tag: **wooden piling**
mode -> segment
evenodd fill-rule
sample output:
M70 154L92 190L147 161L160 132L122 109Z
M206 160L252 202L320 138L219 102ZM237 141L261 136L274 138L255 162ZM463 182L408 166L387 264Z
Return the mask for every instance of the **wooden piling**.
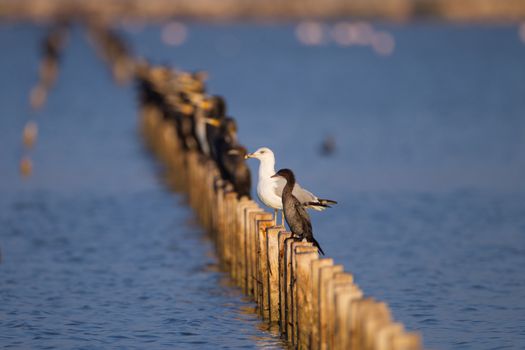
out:
M295 310L297 317L296 325L297 333L297 342L299 349L311 349L310 340L312 326L313 302L312 290L311 265L313 261L319 259L318 249L312 245L306 248L300 247L296 247L295 251L296 281L296 305Z
M279 232L284 231L284 226L278 226L276 227L271 227L267 229L267 253L268 277L268 296L267 294L269 309L269 321L272 323L278 323L280 314L279 309L279 296L280 292L279 277L279 262L280 258L279 243Z
M363 297L363 293L356 284L351 283L346 285L335 287L335 341L334 348L341 349L346 349L350 348L350 339L351 339L349 314L351 306L351 303L362 298Z
M329 305L331 301L328 292L328 283L336 273L343 272L343 265L333 265L331 266L326 266L321 268L319 272L319 319L319 348L324 350L329 348L328 329L327 331L328 323L328 319L332 316L328 313L331 309Z
M279 257L279 325L280 333L287 336L287 268L288 259L287 254L288 250L287 245L290 240L292 236L291 232L285 231L281 231L278 235Z
M326 305L325 303L327 319L325 319L326 323L326 339L329 349L333 349L335 346L335 330L336 314L335 301L336 291L338 287L346 287L350 286L353 282L353 277L350 273L339 272L341 273L336 273L327 281L326 286Z
M256 240L257 244L256 255L256 268L257 290L257 302L259 306L260 315L267 321L269 318L270 309L268 297L269 289L268 281L269 277L267 251L267 229L274 225L273 216L269 213L264 213L259 216L260 218L257 222L257 231Z
M415 350L422 349L422 343L421 336L417 333L412 333L405 332L398 334L394 335L393 340L393 350Z

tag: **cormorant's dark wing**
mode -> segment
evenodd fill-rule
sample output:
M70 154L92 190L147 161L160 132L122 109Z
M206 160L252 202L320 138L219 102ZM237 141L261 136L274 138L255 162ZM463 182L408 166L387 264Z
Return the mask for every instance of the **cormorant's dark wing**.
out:
M306 210L303 204L300 203L297 199L294 204L295 206L296 211L298 215L301 219L301 221L303 228L303 236L304 234L306 238L313 235L311 221L309 215Z

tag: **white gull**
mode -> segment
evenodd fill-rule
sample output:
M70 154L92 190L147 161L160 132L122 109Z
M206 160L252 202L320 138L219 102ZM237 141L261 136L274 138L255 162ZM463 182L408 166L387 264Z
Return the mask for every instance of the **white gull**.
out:
M275 220L276 222L276 215L278 210L282 210L283 206L282 201L282 194L286 181L283 177L271 177L276 173L275 168L275 157L273 151L265 146L250 154L246 154L246 158L257 158L260 162L258 174L257 194L260 200L267 206L274 209ZM326 209L331 204L336 204L337 202L325 199L320 199L312 193L304 189L296 183L292 192L295 197L307 208L321 211Z

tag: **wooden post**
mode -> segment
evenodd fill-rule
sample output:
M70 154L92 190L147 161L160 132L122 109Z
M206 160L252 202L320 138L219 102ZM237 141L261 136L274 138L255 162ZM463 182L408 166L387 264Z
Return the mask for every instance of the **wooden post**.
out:
M279 232L284 231L284 226L279 226L275 227L267 228L267 258L269 274L268 275L268 297L270 321L271 323L275 323L279 322L280 313L279 306L279 296L280 292L279 277L280 273L279 266L280 255L279 246Z
M376 335L376 344L377 350L390 350L394 349L393 340L394 336L403 332L405 327L400 323L391 323L380 329Z
M297 241L293 241L291 245L291 259L290 264L291 268L290 275L289 288L290 292L289 321L291 325L291 331L292 329L291 338L292 344L297 345L298 343L297 312L297 277L297 264L296 255L299 253L309 251L313 247L312 243Z
M244 209L244 227L243 240L244 266L243 277L244 283L243 290L246 295L253 295L253 281L251 277L252 266L251 263L251 247L252 229L253 215L257 212L261 212L257 205L253 204Z
M242 262L242 269L241 273L242 277L242 288L245 295L250 295L252 289L249 289L249 285L251 282L249 277L250 267L250 263L249 259L250 257L248 249L248 239L250 227L249 216L250 212L259 211L258 207L256 203L251 200L244 209L241 220L245 221L243 222L243 230L241 233L241 240L240 240L242 256L241 258Z
M326 307L327 313L326 325L327 323L326 332L329 350L335 348L335 321L336 317L335 298L335 292L338 287L346 287L350 286L353 282L353 276L348 273L340 272L334 274L332 278L328 282L326 288L326 294L327 300Z
M365 339L365 347L369 349L377 349L377 340L376 336L381 328L386 326L391 323L391 318L390 311L387 305L383 302L374 302L369 309L368 313L363 325L364 329L363 328Z
M335 291L335 343L334 347L340 349L346 349L350 348L350 338L351 334L350 331L349 314L352 301L362 299L363 293L356 284L348 284L348 285L336 286Z
M258 302L260 284L258 267L258 261L257 263L258 255L258 221L266 219L264 211L259 207L257 212L253 214L249 228L248 234L249 240L249 254L251 261L251 273L249 277L251 279L253 288L253 296L255 301Z
M296 269L296 291L297 297L295 305L295 308L297 316L296 320L297 338L297 342L299 349L311 349L310 338L312 326L311 322L312 318L312 306L313 302L312 293L311 263L319 258L318 249L312 245L308 248L296 247L295 251Z
M333 259L329 258L323 258L312 261L311 267L312 285L312 323L311 336L310 344L313 349L319 349L319 311L320 313L319 304L320 306L319 296L320 282L319 284L320 275L320 271L324 266L333 266Z
M216 226L214 238L214 242L216 247L219 260L222 259L222 251L220 247L221 238L222 234L224 205L224 197L222 188L217 188L216 195Z
M235 244L235 248L236 256L234 268L234 280L236 281L237 285L244 289L244 274L243 274L245 262L244 240L245 230L245 209L251 205L250 201L245 198L241 198L236 208L236 215Z
M233 231L235 226L234 224L235 220L234 218L235 208L237 200L237 193L233 192L228 192L225 199L226 205L224 215L225 220L223 242L224 260L224 264L227 271L230 271L232 267L233 255L238 252L233 251L232 243L233 239L232 240Z
M270 310L268 299L267 297L269 288L268 282L269 274L268 270L267 249L267 228L272 227L274 223L273 220L273 215L267 212L260 214L257 224L257 234L256 239L257 243L256 256L256 276L258 285L257 290L257 302L259 306L260 315L266 320L268 320Z
M291 239L292 233L284 230L278 233L279 257L279 328L281 334L286 335L287 333L287 282L286 284L287 278L286 274L287 270L287 251L287 244Z
M247 209L247 213L246 238L247 269L247 285L248 295L253 296L256 300L256 282L254 278L255 272L255 253L256 247L255 243L256 233L256 225L257 215L262 212L262 209L258 208L251 208Z
M408 332L402 332L402 333L394 335L393 340L393 350L422 350L422 342L421 337L418 333Z
M284 274L285 302L285 315L286 333L286 337L289 342L292 342L293 337L292 312L292 293L291 285L292 277L292 245L294 241L292 237L291 237L284 242L285 251L284 258Z
M329 343L327 325L328 327L328 318L330 317L329 310L330 297L327 293L327 289L328 283L332 278L334 274L343 271L343 265L334 265L332 266L327 266L320 269L319 282L319 341L319 348L324 350L328 349Z
M368 311L375 301L371 298L363 298L352 303L350 313L350 319L351 347L353 349L364 349L365 343L365 338L364 329L363 325L367 316Z

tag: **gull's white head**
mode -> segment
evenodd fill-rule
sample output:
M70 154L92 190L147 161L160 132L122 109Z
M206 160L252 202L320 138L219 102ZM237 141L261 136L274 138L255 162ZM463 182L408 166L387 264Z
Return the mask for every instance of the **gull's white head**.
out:
M246 155L245 157L246 159L250 158L254 158L258 159L262 162L263 161L267 161L269 160L273 162L275 161L274 152L273 154L272 150L266 147L262 147L260 148L254 152Z

